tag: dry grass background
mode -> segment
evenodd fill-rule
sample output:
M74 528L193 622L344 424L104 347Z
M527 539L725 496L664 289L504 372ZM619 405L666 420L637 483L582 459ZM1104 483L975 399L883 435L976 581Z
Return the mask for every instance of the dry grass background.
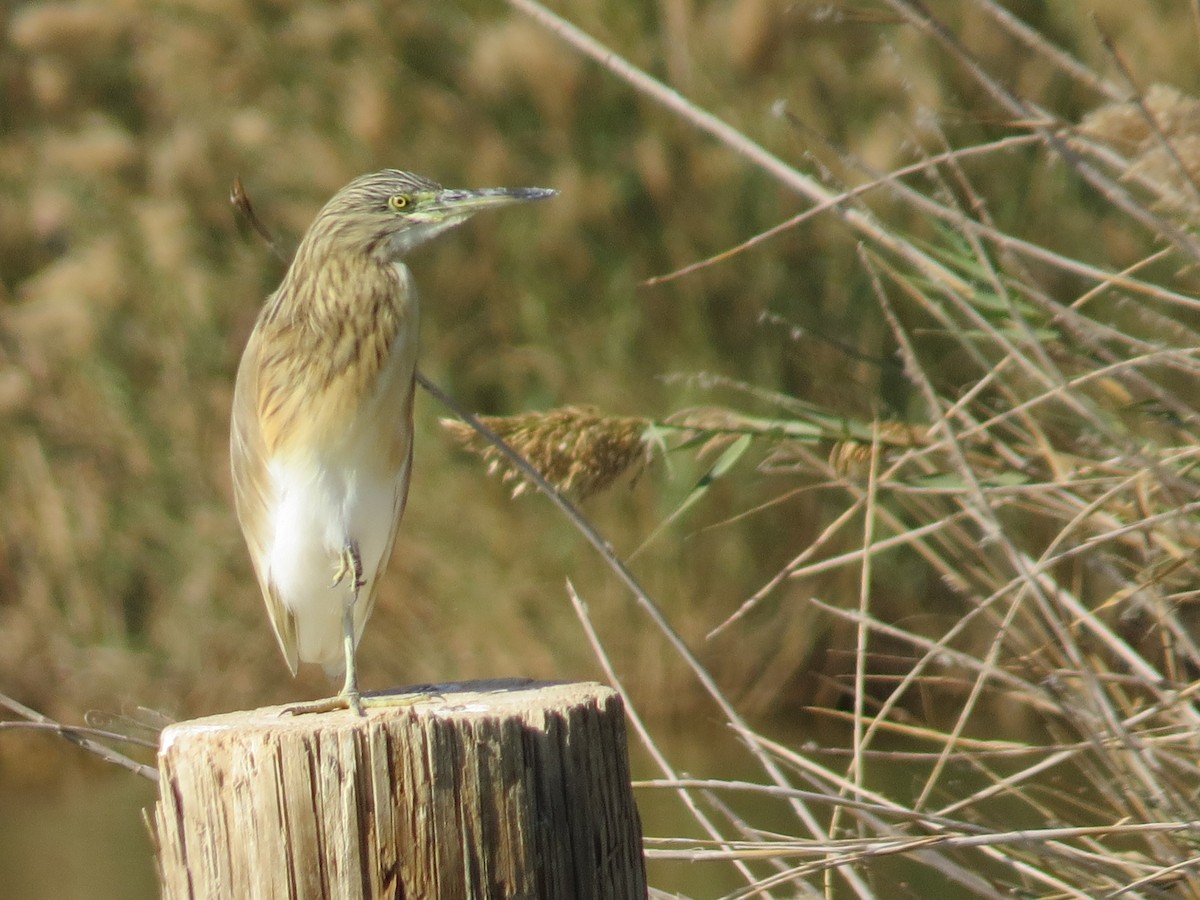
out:
M0 526L0 684L31 705L71 719L88 707L140 703L183 715L325 690L319 676L294 687L276 662L230 508L225 443L232 372L258 306L281 272L263 246L239 236L225 198L240 173L264 218L287 244L335 189L356 173L394 164L458 185L543 184L560 189L561 199L532 213L475 222L414 260L427 311L422 366L473 409L500 414L577 401L624 413L655 414L710 394L660 384L664 372L714 371L804 393L823 366L757 320L766 308L786 314L829 302L854 321L835 265L822 258L821 241L796 240L779 252L662 289L638 289L638 280L695 260L774 221L793 205L770 184L553 42L535 25L487 4L295 4L126 2L18 4L3 11L0 249L0 487L7 512ZM517 671L533 675L585 675L595 672L561 589L565 574L598 585L593 604L619 628L631 613L578 543L533 501L514 504L434 429L439 410L425 400L412 499L397 558L362 654L366 684L430 680ZM647 61L668 54L698 87L710 79L701 63L715 53L723 71L706 93L750 89L765 98L799 68L772 35L777 9L760 4L688 17L596 6L589 24L633 41ZM686 631L698 636L733 596L743 594L812 529L801 505L710 538L678 532L644 562L653 587L666 589ZM649 480L590 505L619 546L633 547L678 499L680 488ZM687 703L633 633L628 658L646 666L647 699ZM821 43L877 44L872 25L821 29ZM731 495L713 499L705 519L715 522L747 502ZM794 146L797 137L759 108L752 114ZM809 46L804 18L787 21L799 48ZM804 649L790 654L789 677L806 666ZM851 61L830 58L844 85ZM899 94L882 72L875 92Z
M781 183L627 87L501 3L19 3L0 12L0 692L64 719L138 703L183 716L326 691L319 675L292 682L276 654L230 508L225 439L234 367L257 309L281 266L235 226L226 199L234 175L242 176L261 216L289 243L336 188L357 173L393 164L460 186L540 184L562 191L554 202L473 223L426 248L413 263L425 304L422 369L473 409L504 416L571 404L650 421L654 461L631 488L624 480L584 505L738 711L781 728L808 703L849 718L847 745L822 749L745 740L773 792L799 783L831 799L820 828L795 794L753 822L706 794L712 834L744 837L751 846L720 845L736 897L769 890L773 879L846 897L907 879L913 870L887 867L888 840L945 886L1083 897L1111 890L1195 892L1189 861L1196 778L1191 682L1200 664L1192 627L1196 582L1197 220L1200 125L1197 15L1187 3L1011 4L1041 41L1025 44L986 1L930 4L953 39L944 43L904 0L835 5L764 1L571 4L570 19L835 191L915 163L917 171L841 202L876 225L892 249L828 212L729 260L651 287L642 282L727 249L805 208ZM732 724L592 553L536 495L517 499L436 425L442 410L422 396L416 472L397 555L360 653L365 686L497 675L593 677L601 671L562 583L578 588L612 666L639 712ZM1006 830L1058 824L1111 830L1029 839Z

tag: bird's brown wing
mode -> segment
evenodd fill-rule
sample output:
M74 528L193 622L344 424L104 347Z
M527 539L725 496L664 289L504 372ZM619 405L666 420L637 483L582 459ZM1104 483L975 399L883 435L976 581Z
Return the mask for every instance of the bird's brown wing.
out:
M238 369L233 402L231 430L231 466L236 510L275 634L283 655L293 675L298 669L298 643L294 616L280 598L267 570L267 558L271 511L276 501L266 462L268 456L259 417L260 328L256 327L249 340Z

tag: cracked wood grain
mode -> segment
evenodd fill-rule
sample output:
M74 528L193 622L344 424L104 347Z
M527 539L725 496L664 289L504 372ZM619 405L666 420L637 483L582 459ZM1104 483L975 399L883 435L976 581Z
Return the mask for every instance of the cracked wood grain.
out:
M154 815L163 897L168 900L389 898L641 900L647 896L639 821L630 786L623 709L616 692L595 683L551 684L513 680L436 686L435 693L394 706L370 707L364 718L348 712L287 716L277 707L176 723L164 731L159 752L160 798Z

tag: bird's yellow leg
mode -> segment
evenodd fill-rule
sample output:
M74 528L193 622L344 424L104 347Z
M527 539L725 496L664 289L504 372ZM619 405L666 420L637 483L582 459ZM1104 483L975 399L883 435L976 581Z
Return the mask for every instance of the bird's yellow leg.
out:
M402 707L440 696L435 690L424 690L413 693L363 697L358 689L354 632L354 610L358 602L360 589L365 585L362 565L357 543L349 540L339 558L331 586L336 586L346 579L347 575L352 575L351 595L343 611L343 645L345 656L345 680L341 691L334 697L292 705L284 710L285 714L296 715L350 709L360 716L365 716L365 707Z
M365 715L357 680L354 634L354 617L353 612L357 597L359 587L357 579L353 590L355 597L344 609L343 618L343 638L346 672L342 690L336 699L341 700L344 705L354 710L357 715L361 716Z
M354 611L359 599L360 590L364 586L363 569L357 542L348 539L343 549L335 575L334 585L338 584L348 575L352 576L349 598L343 609L343 645L345 657L345 679L342 690L336 699L343 701L343 708L347 707L353 709L360 716L365 715L357 682Z
M340 556L331 587L339 585L349 574L353 576L348 600L343 609L343 646L345 657L345 680L339 695L325 699L294 705L287 708L284 713L293 715L324 712L341 709L351 709L360 716L366 715L357 681L355 644L354 611L359 599L359 593L364 584L362 562L356 541L348 540Z

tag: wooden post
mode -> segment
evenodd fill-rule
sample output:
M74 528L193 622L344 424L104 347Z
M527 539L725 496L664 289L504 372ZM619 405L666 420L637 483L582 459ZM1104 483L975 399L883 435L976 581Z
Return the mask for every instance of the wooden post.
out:
M581 900L643 900L647 896L639 819L631 792L622 702L612 689L593 683L556 684L504 681L436 686L434 695L398 695L404 705L369 708L365 718L344 711L290 716L277 707L182 722L163 730L159 751L160 793L155 819L162 896L168 900L269 898L283 900L342 900L346 898Z

